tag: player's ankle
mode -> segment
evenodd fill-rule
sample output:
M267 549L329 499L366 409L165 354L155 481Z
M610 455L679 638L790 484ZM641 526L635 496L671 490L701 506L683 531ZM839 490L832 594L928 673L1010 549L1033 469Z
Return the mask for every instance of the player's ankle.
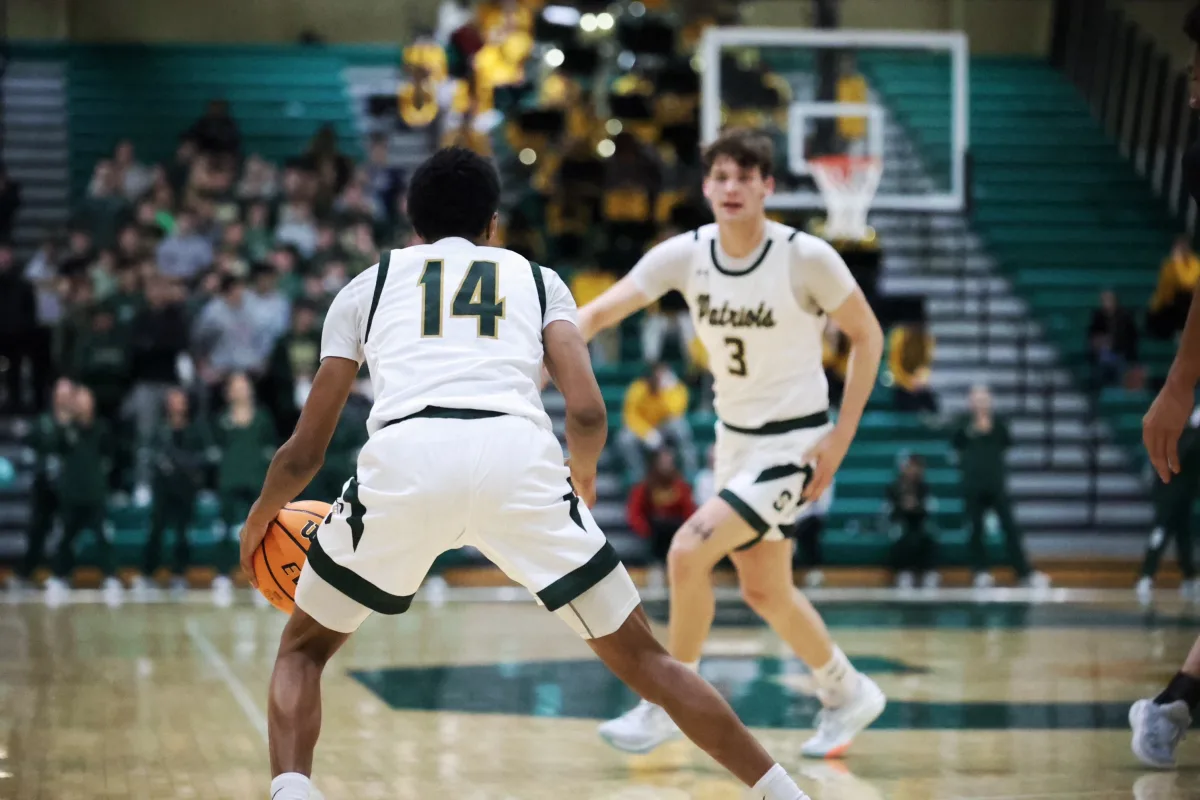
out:
M807 800L807 797L783 768L776 762L753 787L751 797L755 800Z
M1188 707L1193 715L1200 706L1200 679L1181 671L1173 677L1164 691L1153 701L1159 705L1163 705L1182 700Z
M813 677L820 695L827 706L835 707L841 705L854 691L858 684L858 673L841 649L835 645L830 659L826 664L813 669Z
M271 800L308 800L310 796L311 782L309 777L299 773L291 772L278 775L271 781Z

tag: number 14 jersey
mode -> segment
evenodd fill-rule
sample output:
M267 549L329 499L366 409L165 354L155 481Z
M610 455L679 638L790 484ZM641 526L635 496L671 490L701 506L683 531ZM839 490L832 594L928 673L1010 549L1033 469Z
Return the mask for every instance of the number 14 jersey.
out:
M655 299L674 289L686 298L695 329L706 350L715 383L715 410L726 426L749 430L828 410L828 387L822 364L822 343L827 314L839 308L857 286L841 256L826 241L768 220L764 240L748 258L734 260L722 251L715 223L669 239L649 251L634 268L630 276L647 296Z

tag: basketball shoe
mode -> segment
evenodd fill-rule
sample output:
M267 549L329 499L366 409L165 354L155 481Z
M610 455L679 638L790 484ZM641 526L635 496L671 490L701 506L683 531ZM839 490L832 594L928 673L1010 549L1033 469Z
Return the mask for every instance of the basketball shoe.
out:
M878 718L886 707L886 696L874 681L859 673L857 691L842 704L834 708L824 707L816 716L817 732L801 746L803 756L819 758L837 758L844 754L855 737Z
M601 724L598 729L599 735L614 748L628 753L641 754L648 753L665 743L682 737L682 733L675 723L660 706L641 700L634 708L619 717Z
M1160 706L1151 699L1143 699L1134 703L1129 712L1129 719L1133 732L1131 747L1135 756L1145 765L1162 769L1175 768L1175 749L1184 737L1192 721L1187 704L1181 700Z

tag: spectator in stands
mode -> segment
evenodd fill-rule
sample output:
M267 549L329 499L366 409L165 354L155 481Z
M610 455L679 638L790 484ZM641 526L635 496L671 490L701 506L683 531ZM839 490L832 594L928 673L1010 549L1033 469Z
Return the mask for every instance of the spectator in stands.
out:
M927 529L929 492L925 477L925 466L923 458L909 455L902 463L899 474L888 490L891 522L899 528L899 535L892 545L891 564L896 586L902 589L912 589L919 579L923 588L937 588L939 575L933 569L936 544Z
M294 428L320 362L320 330L317 324L317 308L309 302L302 300L293 305L290 330L276 341L268 364L263 393L264 399L276 420L281 438L286 437Z
M279 222L276 228L274 237L277 244L293 245L305 259L311 259L317 251L318 231L312 208L309 204L302 202L293 202L282 207L279 212Z
M934 356L935 342L924 319L894 327L889 337L888 365L894 381L894 400L897 410L937 413L937 400L929 384Z
M214 262L213 242L199 231L199 222L194 212L184 209L179 212L174 221L174 230L158 246L156 255L159 268L164 276L190 282Z
M617 278L612 272L590 264L572 273L570 280L570 288L577 305L581 308L600 296L605 291L616 283ZM616 363L620 358L621 331L619 327L614 327L597 334L589 343L589 350L594 364L600 366Z
M691 488L678 469L673 451L669 448L663 447L649 455L649 469L643 481L634 485L629 494L627 505L627 520L630 527L640 538L649 540L658 578L657 583L662 586L662 571L674 533L697 510Z
M1178 443L1179 465L1180 471L1165 485L1156 474L1153 478L1154 529L1148 541L1140 578L1137 585L1137 594L1145 603L1151 599L1153 584L1162 556L1170 542L1174 539L1178 566L1183 579L1180 590L1185 599L1200 600L1200 580L1196 576L1192 534L1192 520L1194 509L1200 496L1200 404L1194 410Z
M174 204L168 194L181 197L188 185L199 150L196 138L190 131L180 136L172 163L165 170L165 183L157 183L155 187L154 198L159 208L163 210L172 208Z
M635 380L627 389L623 409L624 426L618 435L618 443L625 461L627 477L634 483L639 482L643 476L647 451L656 451L669 442L679 453L685 474L694 475L698 466L691 430L686 417L689 398L688 390L665 363L658 363L652 366L645 377Z
M270 206L264 202L256 202L248 205L245 222L242 251L251 263L261 262L269 258L274 247L274 240L270 225ZM283 274L277 263L276 270Z
M839 407L842 399L850 354L850 340L831 319L826 326L823 344L823 366L829 388L830 407Z
M1200 257L1194 252L1186 234L1177 238L1174 247L1162 265L1156 290L1150 302L1147 317L1147 331L1152 337L1160 339L1173 339L1183 328L1193 293L1200 280Z
M218 492L220 496L220 515L224 531L217 568L218 575L213 586L217 601L223 604L230 600L232 585L228 574L239 562L237 534L260 490L277 443L275 426L268 413L257 404L251 382L244 373L238 372L229 376L225 385L226 407L217 420L213 436L220 455L218 471Z
M139 261L147 254L146 242L144 241L140 227L135 219L121 227L117 235L115 254L119 263L127 263Z
M12 240L15 218L21 203L20 184L12 180L7 171L6 167L0 162L0 241L8 242Z
M122 194L119 176L112 162L105 160L97 163L88 190L88 195L81 210L83 220L99 247L110 247L115 245L118 230L131 215L131 206Z
M251 305L258 317L257 328L262 332L264 350L268 351L277 339L288 330L291 313L291 302L279 287L279 277L271 264L259 264L252 270L253 290L250 294Z
M113 165L122 196L131 203L135 202L151 189L154 182L154 176L151 168L137 160L134 145L129 139L123 139L116 144L113 155Z
M349 182L353 174L353 163L339 150L337 133L332 124L325 124L318 130L311 141L305 157L306 164L316 176L317 206L327 210L335 197L341 193Z
M388 140L385 135L377 134L370 138L368 153L368 160L365 168L367 181L370 193L374 196L376 204L385 211L389 218L394 220L397 209L397 197L403 195L406 183L404 173L400 168L389 165Z
M138 441L145 441L152 435L157 425L167 392L178 382L178 362L188 348L188 332L186 312L168 278L156 275L146 282L145 291L146 303L134 321L131 334L133 387L127 403L128 411L134 420Z
M1046 574L1032 570L1025 554L1023 535L1016 522L1007 486L1006 454L1013 441L1006 422L994 415L991 393L985 386L976 386L971 390L969 414L958 422L952 434L952 444L957 453L969 532L969 558L976 588L988 588L996 584L988 569L986 543L985 515L990 511L995 513L1005 541L1009 564L1013 569L1019 582L1038 588L1049 586L1049 580Z
M270 343L270 330L255 307L253 298L249 297L242 280L234 276L225 276L220 282L220 294L205 305L196 322L192 334L193 349L200 363L200 375L211 390L229 381L234 374L248 373L257 376L261 374Z
M229 103L222 99L213 99L208 102L205 112L189 129L185 135L188 140L195 142L197 149L207 155L214 155L224 162L229 163L239 155L241 150L241 135L237 124L230 112Z
M152 499L150 528L144 551L142 576L134 581L134 589L148 588L161 562L163 537L167 530L174 532L175 542L170 568L172 589L186 588L184 574L189 562L188 538L198 492L202 487L214 444L207 426L200 421L192 421L187 394L179 387L171 387L164 395L164 421L142 442L141 457L152 482Z
M269 202L275 199L279 192L279 179L275 166L258 154L252 154L246 160L242 176L237 186L236 195L238 199L244 202Z
M127 336L131 332L133 323L145 305L145 296L141 283L141 278L136 262L122 262L118 261L116 265L114 285L103 301L105 306L113 313L116 328Z
M98 305L91 310L88 327L85 334L75 338L68 367L67 373L76 383L89 389L89 403L94 403L101 418L109 422L117 418L131 385L132 377L132 356L129 333L118 328L112 309L105 305Z
M75 386L63 377L54 387L51 409L37 417L26 440L26 462L32 466L32 481L29 494L30 510L26 551L9 584L10 589L26 588L36 569L44 563L46 541L51 530L58 520L58 486L61 467L62 436L74 417Z
M38 328L37 296L33 285L17 267L11 247L0 242L0 358L5 362L1 368L5 374L5 393L0 403L0 412L23 412L32 405L25 400L26 389L30 388L24 378L24 368L28 364L31 369Z
M68 589L74 562L75 539L85 530L92 532L99 555L98 566L105 576L103 584L107 599L118 601L122 586L115 575L111 546L107 534L107 502L110 485L109 474L112 468L113 437L107 421L97 415L93 395L88 388L80 386L74 390L72 419L62 428L60 443L61 466L56 491L63 531L53 567L53 577L47 583L48 599L55 600L64 597Z
M25 276L34 287L36 294L37 323L30 346L29 356L31 360L35 411L45 411L47 404L47 395L53 372L53 344L55 331L63 320L64 305L58 268L61 248L55 236L48 236L25 268Z
M1093 312L1088 331L1089 356L1093 370L1093 390L1098 391L1102 388L1121 384L1125 377L1126 370L1136 363L1138 354L1138 334L1136 324L1132 314L1121 306L1115 292L1110 289L1101 293L1100 306Z

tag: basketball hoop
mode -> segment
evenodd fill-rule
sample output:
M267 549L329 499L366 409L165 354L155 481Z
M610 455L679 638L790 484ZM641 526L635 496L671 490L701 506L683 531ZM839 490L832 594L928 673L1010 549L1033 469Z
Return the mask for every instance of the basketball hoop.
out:
M827 215L823 235L826 240L863 240L867 233L867 215L879 184L882 172L882 162L877 158L862 156L829 155L808 159L809 169L826 204Z

